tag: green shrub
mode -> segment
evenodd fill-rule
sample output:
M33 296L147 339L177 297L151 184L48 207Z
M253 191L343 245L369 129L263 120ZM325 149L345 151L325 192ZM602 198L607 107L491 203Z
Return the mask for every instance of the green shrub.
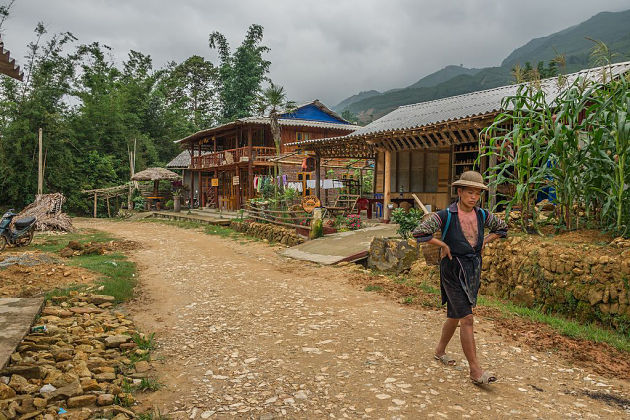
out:
M144 208L145 201L143 196L137 196L133 198L134 208L136 209L140 209Z
M411 236L411 232L415 229L422 219L423 213L420 209L410 208L408 212L401 208L399 208L392 211L391 217L394 222L399 225L397 232L402 238L407 239Z

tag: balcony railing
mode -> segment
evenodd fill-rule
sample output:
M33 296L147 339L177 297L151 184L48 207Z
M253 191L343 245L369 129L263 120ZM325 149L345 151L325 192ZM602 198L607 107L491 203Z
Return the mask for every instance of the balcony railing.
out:
M192 157L191 166L192 169L200 169L217 167L246 161L250 158L252 162L261 161L266 161L268 158L276 155L276 149L272 147L252 147L252 156L249 158L249 148L245 147L243 148L231 149L199 156Z

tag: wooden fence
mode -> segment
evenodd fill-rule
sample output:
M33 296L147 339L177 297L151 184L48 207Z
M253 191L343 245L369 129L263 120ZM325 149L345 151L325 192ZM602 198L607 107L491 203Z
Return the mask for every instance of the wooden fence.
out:
M245 208L246 217L254 220L258 222L275 224L281 226L292 228L300 228L310 230L310 226L312 218L312 214L307 214L301 209L268 209L263 206L254 204L251 204ZM308 223L305 225L298 224L305 219Z

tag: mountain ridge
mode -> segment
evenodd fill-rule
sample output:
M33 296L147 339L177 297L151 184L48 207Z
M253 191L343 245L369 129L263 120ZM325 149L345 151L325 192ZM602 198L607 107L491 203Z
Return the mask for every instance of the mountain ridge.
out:
M516 63L523 66L529 61L534 68L539 61L547 63L561 53L565 55L566 66L561 71L566 74L590 67L590 53L595 43L585 37L601 40L613 51L619 54L611 58L613 62L624 61L630 59L630 23L630 9L622 12L601 12L582 22L546 36L534 38L514 50L497 66L478 69L468 69L462 66L450 65L423 77L415 83L407 87L380 92L372 90L370 95L353 95L332 108L339 112L347 110L356 115L361 123L367 123L384 115L399 106L502 86L513 82L511 70Z

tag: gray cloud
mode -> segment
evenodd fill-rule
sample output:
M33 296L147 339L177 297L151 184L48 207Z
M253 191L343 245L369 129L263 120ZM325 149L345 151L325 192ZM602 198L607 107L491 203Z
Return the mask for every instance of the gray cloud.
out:
M601 11L617 11L629 8L628 0L573 1L523 0L380 0L237 0L233 1L193 0L176 2L164 0L53 0L18 0L4 28L4 39L13 56L23 65L26 44L34 39L32 30L39 21L44 21L50 32L71 31L84 43L99 41L112 47L112 54L117 61L124 60L130 48L151 55L157 68L172 60L181 61L193 54L203 55L216 63L216 53L210 50L207 42L209 33L216 30L225 34L232 46L239 45L248 26L257 22L265 27L265 44L272 48L268 58L272 61L271 78L286 88L289 97L299 102L318 98L331 105L358 91L372 89L385 90L408 85L446 65L461 63L468 67L496 66L515 48L535 37L544 36L580 22Z

